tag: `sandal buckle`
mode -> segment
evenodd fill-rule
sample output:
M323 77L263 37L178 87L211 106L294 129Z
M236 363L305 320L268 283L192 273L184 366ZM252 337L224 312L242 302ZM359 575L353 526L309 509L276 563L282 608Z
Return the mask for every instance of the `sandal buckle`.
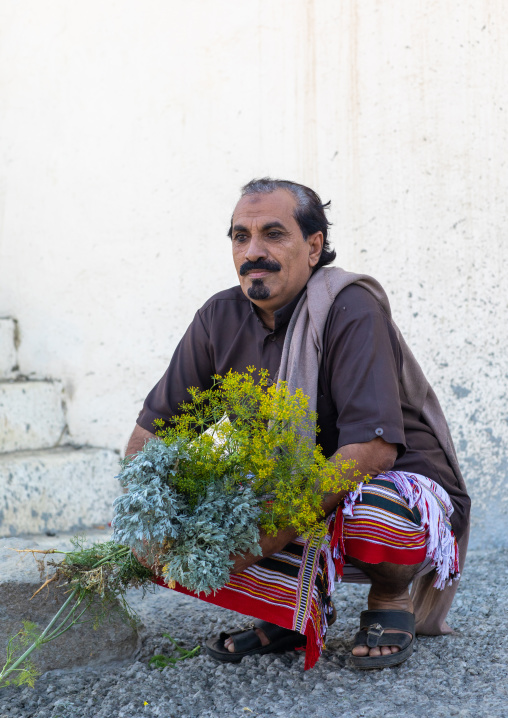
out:
M376 624L372 624L368 627L367 634L367 645L370 647L374 647L378 645L379 638L384 634L384 628L378 623L374 623Z

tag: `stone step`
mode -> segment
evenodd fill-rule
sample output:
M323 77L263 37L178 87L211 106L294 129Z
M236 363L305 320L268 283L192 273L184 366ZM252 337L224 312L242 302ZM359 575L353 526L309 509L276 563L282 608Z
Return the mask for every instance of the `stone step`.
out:
M36 450L55 447L62 438L66 425L63 402L63 388L60 382L44 381L1 381L0 386L0 453L30 450Z
M17 326L14 319L8 317L6 318L0 318L0 379L12 378L18 369L17 362L16 340L17 338Z
M119 473L119 457L115 452L106 449L63 447L51 450L16 452L0 455L0 537L63 531L77 531L110 522L113 516L112 501L122 492L118 482L114 477Z

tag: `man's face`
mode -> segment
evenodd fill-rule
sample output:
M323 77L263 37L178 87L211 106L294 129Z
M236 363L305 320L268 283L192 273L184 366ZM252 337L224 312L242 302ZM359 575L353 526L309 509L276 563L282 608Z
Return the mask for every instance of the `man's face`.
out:
M243 292L258 306L265 318L292 300L306 284L318 260L322 249L323 235L319 232L304 239L300 228L294 217L296 200L289 191L279 189L269 194L246 195L237 203L232 220L232 247L235 266Z

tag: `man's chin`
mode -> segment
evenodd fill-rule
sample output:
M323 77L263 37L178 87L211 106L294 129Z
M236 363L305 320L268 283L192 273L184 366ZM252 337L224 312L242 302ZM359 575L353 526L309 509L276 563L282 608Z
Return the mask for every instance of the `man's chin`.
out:
M265 300L270 297L270 289L264 284L263 280L259 279L254 279L251 286L247 290L247 295L251 300L256 301Z

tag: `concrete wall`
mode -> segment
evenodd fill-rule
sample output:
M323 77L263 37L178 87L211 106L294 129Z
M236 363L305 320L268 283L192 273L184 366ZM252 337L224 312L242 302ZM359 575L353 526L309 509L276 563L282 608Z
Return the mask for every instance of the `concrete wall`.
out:
M67 393L69 428L73 442L118 449L124 445L144 396L163 371L175 345L197 307L212 293L235 282L225 230L241 184L257 175L281 176L311 184L326 200L332 198L333 236L341 266L374 274L390 292L395 316L444 403L476 505L477 540L508 540L486 509L492 499L498 518L508 509L504 489L507 470L508 412L506 406L508 307L502 280L508 252L505 236L508 133L508 48L505 41L508 6L500 0L425 0L240 0L90 0L70 3L65 0L0 0L0 315L14 315L20 323L20 369L35 376L61 378Z

